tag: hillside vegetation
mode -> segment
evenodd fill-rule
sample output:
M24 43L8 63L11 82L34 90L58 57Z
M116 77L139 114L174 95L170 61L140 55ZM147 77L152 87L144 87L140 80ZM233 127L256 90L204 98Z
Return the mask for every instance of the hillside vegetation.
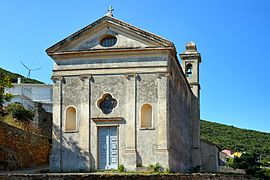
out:
M234 127L217 123L201 120L201 137L202 139L206 139L216 144L219 148L223 149L227 148L234 151L249 152L253 152L261 154L263 157L268 156L270 156L270 133L261 132L252 130L248 130Z
M21 79L21 83L34 84L44 84L44 83L34 79L28 78L25 77L19 74L13 73L2 68L0 68L0 77L5 76L9 76L11 78L11 82L13 83L17 83L17 80L19 76Z

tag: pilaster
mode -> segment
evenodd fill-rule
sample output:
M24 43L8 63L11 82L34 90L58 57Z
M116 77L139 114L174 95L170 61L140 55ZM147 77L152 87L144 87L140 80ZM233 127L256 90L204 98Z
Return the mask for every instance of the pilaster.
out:
M81 156L79 161L78 162L79 169L83 169L86 172L90 171L92 167L92 162L93 160L91 154L91 103L91 84L93 81L93 76L88 74L83 74L85 75L80 75L79 77L82 82L82 86L84 87L81 93L85 94L81 96L80 113L80 125L79 129L80 135L80 141L79 139L81 151L79 156Z
M62 170L62 159L61 155L62 155L61 151L62 135L62 85L63 77L61 76L54 76L50 79L52 79L54 83L53 86L53 116L52 135L52 153L50 157L50 171L53 172L61 172Z
M138 75L136 74L126 74L125 77L127 81L127 87L125 97L126 95L126 114L126 120L125 135L126 133L125 140L126 144L125 155L125 162L124 166L125 166L127 170L135 170L136 168L137 161L136 148L136 128L137 108L136 110L137 104L137 79Z
M164 167L168 167L168 160L169 162L168 155L168 107L167 108L168 100L167 93L168 79L168 73L159 73L157 78L158 88L158 116L157 121L158 119L157 126L157 140L158 144L157 145L157 149L156 154L157 152L156 161L159 163Z

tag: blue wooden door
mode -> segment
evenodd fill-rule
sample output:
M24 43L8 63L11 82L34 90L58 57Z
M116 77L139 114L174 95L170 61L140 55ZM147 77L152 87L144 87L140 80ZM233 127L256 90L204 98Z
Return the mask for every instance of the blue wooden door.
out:
M117 127L103 127L99 128L99 169L103 170L110 169L117 169L118 167L118 142L117 131Z

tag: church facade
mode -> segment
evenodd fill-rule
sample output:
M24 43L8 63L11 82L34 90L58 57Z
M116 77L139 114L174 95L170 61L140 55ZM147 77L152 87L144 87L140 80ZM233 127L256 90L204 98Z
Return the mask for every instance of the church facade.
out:
M186 171L193 167L201 166L200 147L200 101L199 66L201 58L193 42L188 43L184 52L180 55L182 62L182 67L177 57L176 49L173 43L161 37L133 26L113 17L111 13L107 15L66 38L46 50L47 54L53 59L54 63L52 80L54 81L53 90L53 143L50 161L50 168L52 172L86 172L98 170L117 169L119 165L123 165L127 170L134 170L138 167L147 167L152 164L159 163L162 167L175 171Z

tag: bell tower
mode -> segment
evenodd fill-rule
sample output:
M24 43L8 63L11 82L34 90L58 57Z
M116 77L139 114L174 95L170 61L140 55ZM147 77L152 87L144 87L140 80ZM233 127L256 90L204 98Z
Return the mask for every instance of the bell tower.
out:
M191 109L192 115L191 119L192 133L192 165L195 167L201 167L202 163L201 161L200 150L200 93L199 72L199 65L201 62L201 57L200 53L197 52L196 44L194 42L190 42L186 44L186 49L181 55L180 53L180 57L182 60L182 65L183 71L187 79L191 89L194 95L192 99L192 104Z
M200 95L200 91L199 74L199 65L201 62L201 57L200 53L197 52L196 44L195 43L191 41L192 42L188 42L186 46L186 50L181 54L180 53L180 57L182 60L182 65L183 71L189 83L194 95L199 99Z

